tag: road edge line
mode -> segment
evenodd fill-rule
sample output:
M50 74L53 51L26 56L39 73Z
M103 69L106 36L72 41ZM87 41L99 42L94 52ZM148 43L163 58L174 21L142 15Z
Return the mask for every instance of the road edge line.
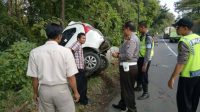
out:
M165 44L170 51L177 57L177 55L169 46L165 41L164 38L162 39Z

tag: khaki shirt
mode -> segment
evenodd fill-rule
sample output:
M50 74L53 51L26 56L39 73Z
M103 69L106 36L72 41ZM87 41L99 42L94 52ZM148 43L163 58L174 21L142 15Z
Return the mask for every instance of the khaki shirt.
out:
M132 33L131 38L130 36L130 40L125 40L125 41L121 46L119 50L120 53L119 58L120 62L137 62L138 57L139 53L139 40L137 36L136 37L135 33Z

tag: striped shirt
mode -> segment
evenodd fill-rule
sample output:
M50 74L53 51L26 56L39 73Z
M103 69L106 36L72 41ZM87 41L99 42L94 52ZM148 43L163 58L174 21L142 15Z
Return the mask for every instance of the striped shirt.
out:
M82 44L80 42L76 41L70 48L71 48L73 53L74 53L75 61L78 69L84 69L84 57L83 53Z

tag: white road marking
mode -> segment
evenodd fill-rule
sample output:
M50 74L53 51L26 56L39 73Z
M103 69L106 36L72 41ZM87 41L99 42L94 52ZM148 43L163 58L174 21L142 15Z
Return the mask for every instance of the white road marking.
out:
M177 53L176 55L175 51L173 51L165 41L166 40L162 39L165 44L172 53L177 57Z

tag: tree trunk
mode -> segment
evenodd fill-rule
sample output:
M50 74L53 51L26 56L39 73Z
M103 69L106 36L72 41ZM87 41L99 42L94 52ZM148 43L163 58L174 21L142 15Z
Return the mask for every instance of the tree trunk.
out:
M18 0L15 0L15 7L14 5L15 9L15 14L14 14L18 19L19 21L20 16L19 18L20 14L19 16L19 11Z
M7 3L8 1L8 15L11 16L13 15L13 9L12 0L8 0Z
M34 24L34 20L35 16L33 8L33 1L32 0L28 0L30 7L29 5L27 15L28 19L28 23L30 27L31 26Z
M61 18L63 22L65 19L65 0L61 0Z

